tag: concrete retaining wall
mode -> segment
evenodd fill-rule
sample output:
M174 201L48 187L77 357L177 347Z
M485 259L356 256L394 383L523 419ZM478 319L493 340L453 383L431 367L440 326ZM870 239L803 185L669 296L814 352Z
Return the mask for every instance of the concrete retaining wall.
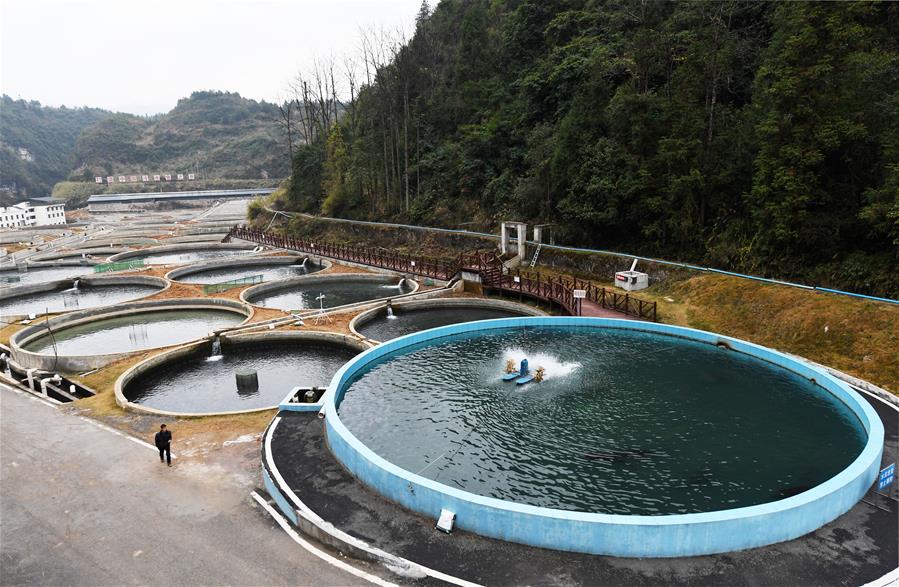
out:
M139 258L149 254L162 253L187 252L199 250L217 249L226 250L253 250L257 245L252 245L228 243L222 243L213 245L206 243L199 243L197 244L185 244L163 245L151 247L144 249L126 252L111 256L107 261L112 262L126 261L130 259Z
M403 310L422 310L434 308L485 308L501 310L517 313L523 316L546 316L545 312L524 304L503 300L480 298L440 298L436 299L405 301L391 304L393 308ZM356 315L349 324L349 328L352 333L361 338L367 338L357 331L357 327L361 326L371 321L385 308L387 304L382 304L376 307Z
M372 348L353 359L335 375L324 397L325 426L328 443L335 457L358 478L382 495L435 520L443 507L456 513L457 527L491 537L546 548L625 557L675 557L704 555L751 548L793 539L816 529L848 511L865 495L879 472L884 439L884 426L871 406L846 385L824 371L768 348L712 333L655 323L596 318L554 317L505 319L453 325L401 337ZM684 338L713 345L724 342L734 351L754 356L816 381L823 396L846 405L858 418L869 436L865 448L850 466L831 479L799 495L760 505L698 514L650 516L628 516L556 510L485 497L450 487L401 469L375 453L356 438L340 420L337 408L351 378L368 366L381 361L385 355L415 344L459 333L528 326L572 326L626 329Z
M123 409L152 414L179 417L199 417L248 413L270 410L279 407L276 405L246 410L224 411L212 411L199 413L177 412L155 409L128 401L123 391L131 381L152 370L168 363L193 356L208 356L211 346L209 338L187 344L147 359L131 367L117 379L114 390L116 403ZM338 333L293 331L276 331L272 332L226 335L220 336L224 347L245 346L257 344L269 344L275 342L325 342L348 347L361 352L369 348L356 339ZM305 404L311 406L316 406L315 411L321 408L320 404Z
M247 317L243 324L252 317L252 308L233 300L218 298L185 298L177 299L133 302L72 312L50 319L49 326L53 331L103 319L160 310L175 309L215 309L232 311ZM36 368L63 373L75 373L99 368L123 358L147 352L149 349L97 355L69 355L56 357L28 351L23 348L28 343L45 335L47 331L47 322L43 322L23 329L13 335L10 341L12 356L16 362L27 368Z
M236 268L250 266L272 266L291 265L301 261L308 256L298 256L255 256L247 258L229 259L224 260L220 259L206 262L202 262L175 269L167 273L165 278L176 281L181 277L203 272L214 269L227 268ZM330 267L330 263L325 260L323 269ZM307 263L313 263L311 257Z

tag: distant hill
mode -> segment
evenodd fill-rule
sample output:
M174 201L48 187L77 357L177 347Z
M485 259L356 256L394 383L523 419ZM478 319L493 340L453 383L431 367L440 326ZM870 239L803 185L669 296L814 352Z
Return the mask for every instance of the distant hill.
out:
M46 107L35 101L15 100L4 94L0 100L0 187L5 188L2 193L4 202L17 201L29 196L48 196L55 183L66 178L75 165L75 142L84 129L112 115L109 111L92 108L60 108Z
M0 197L6 203L30 197L50 195L56 183L64 181L91 182L78 191L106 191L92 182L95 176L193 172L208 180L242 180L286 177L289 173L289 162L281 145L276 105L243 98L237 93L201 91L179 101L175 108L166 114L144 117L92 108L56 108L3 96L0 118ZM127 191L141 191L141 185L130 184Z
M246 99L234 92L194 92L189 98L181 99L173 110L157 117L145 118L124 114L112 115L83 131L76 142L75 155L77 166L70 175L71 180L83 179L90 181L96 176L149 173L172 173L198 171L200 175L210 179L242 179L286 177L289 173L289 162L280 145L279 130L276 122L277 108L274 104Z

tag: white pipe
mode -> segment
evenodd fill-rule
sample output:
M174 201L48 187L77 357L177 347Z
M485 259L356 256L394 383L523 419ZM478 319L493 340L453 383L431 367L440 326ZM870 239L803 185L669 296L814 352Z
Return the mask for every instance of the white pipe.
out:
M29 389L35 390L34 385L34 373L36 370L36 368L30 368L26 370L26 375Z
M40 381L40 388L42 395L46 397L48 395L47 390L47 386L50 381L57 384L61 383L62 378L58 373L50 377L42 378Z

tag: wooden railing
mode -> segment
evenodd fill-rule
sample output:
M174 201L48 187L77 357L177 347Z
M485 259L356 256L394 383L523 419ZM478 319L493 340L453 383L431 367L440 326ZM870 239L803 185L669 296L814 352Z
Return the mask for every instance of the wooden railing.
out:
M511 273L504 270L502 260L494 253L477 252L460 254L452 260L402 254L387 249L319 243L306 239L282 236L241 226L233 226L223 242L236 238L274 247L288 249L409 274L448 281L464 270L479 273L483 287L538 298L558 305L571 315L579 316L582 312L582 304L585 299L604 308L642 319L657 321L656 302L650 302L598 286L593 283L565 276L546 276L534 271L528 271ZM585 290L585 298L575 298L575 290Z
M431 257L407 255L384 249L379 249L350 245L338 245L326 243L319 243L304 239L283 236L256 230L241 226L234 226L223 241L227 243L232 237L274 247L287 249L381 268L408 274L444 280L449 280L459 272L459 261L448 261Z

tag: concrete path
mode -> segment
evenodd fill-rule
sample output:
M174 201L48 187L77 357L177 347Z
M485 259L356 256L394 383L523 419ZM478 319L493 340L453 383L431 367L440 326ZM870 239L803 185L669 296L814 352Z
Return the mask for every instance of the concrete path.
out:
M0 385L0 585L367 585L365 581L329 565L304 550L279 528L245 490L228 479L220 470L161 465L155 450Z

